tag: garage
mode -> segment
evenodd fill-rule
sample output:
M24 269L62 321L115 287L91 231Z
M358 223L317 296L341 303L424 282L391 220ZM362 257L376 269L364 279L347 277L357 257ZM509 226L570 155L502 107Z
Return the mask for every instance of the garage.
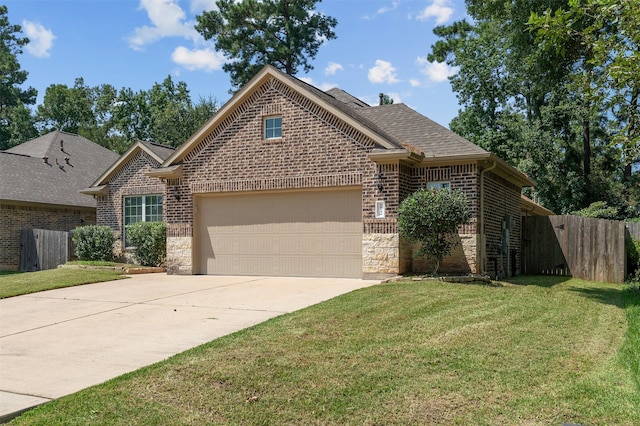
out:
M331 277L362 277L362 195L360 187L337 190L311 190L287 192L269 192L198 196L195 201L196 237L195 270L202 274Z

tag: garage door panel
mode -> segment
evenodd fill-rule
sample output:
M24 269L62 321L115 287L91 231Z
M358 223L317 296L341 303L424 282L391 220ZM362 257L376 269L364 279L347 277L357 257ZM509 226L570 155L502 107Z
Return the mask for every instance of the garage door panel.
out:
M362 255L361 188L349 190L333 191L306 191L290 193L271 193L205 197L198 199L198 230L200 241L200 272L212 274L315 276L345 276L360 277L362 272Z

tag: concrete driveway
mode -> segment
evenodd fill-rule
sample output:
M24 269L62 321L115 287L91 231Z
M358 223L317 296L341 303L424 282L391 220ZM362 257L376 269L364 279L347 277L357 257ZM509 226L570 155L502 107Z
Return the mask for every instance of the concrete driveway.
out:
M289 278L228 276L169 276L165 274L134 275L128 279L48 291L0 300L0 421L28 408L72 393L150 364L217 338L256 324L276 316L303 308L362 287L373 285L380 282L351 279Z

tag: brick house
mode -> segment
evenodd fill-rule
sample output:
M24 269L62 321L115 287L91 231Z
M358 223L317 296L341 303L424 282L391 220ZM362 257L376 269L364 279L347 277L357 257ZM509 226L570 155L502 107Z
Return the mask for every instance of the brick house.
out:
M4 151L0 151L0 270L17 270L20 264L20 231L26 228L35 228L62 231L67 231L81 225L96 223L96 201L91 197L83 195L78 192L94 181L99 174L120 157L115 153L79 135L58 131L54 131Z
M114 230L116 240L114 251L120 257L128 258L126 248L126 228L129 224L139 221L157 221L163 219L163 205L166 198L166 186L158 179L150 177L145 174L157 168L174 152L173 148L144 141L137 141L115 162L99 176L90 188L82 189L81 193L95 196L97 203L98 224L109 226Z
M267 65L196 132L157 167L148 159L121 169L127 171L107 173L85 192L98 194L98 223L112 226L120 234L131 213L122 208L122 200L132 195L162 195L162 216L167 224L167 267L169 273L364 277L378 277L428 269L424 262L413 258L413 248L399 238L397 224L398 203L421 187L460 189L467 195L472 213L472 222L459 230L460 243L455 252L442 263L441 271L496 274L496 269L518 272L519 262L521 213L524 207L521 189L535 184L525 175L493 155L402 104L370 106L338 88L324 92Z

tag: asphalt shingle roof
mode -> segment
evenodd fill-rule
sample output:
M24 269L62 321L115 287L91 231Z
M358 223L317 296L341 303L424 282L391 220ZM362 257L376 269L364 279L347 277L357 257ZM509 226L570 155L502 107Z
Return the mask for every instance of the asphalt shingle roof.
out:
M171 147L151 142L145 141L138 141L145 146L164 161L172 154L174 153L175 149Z
M96 203L93 197L77 192L87 187L102 173L119 158L117 154L79 135L59 131L55 131L4 151L0 151L0 200L4 200L84 207L95 207ZM47 157L47 163L44 162L43 157Z
M423 151L427 157L438 157L460 155L488 154L488 152L476 145L403 104L392 104L372 107L355 109L356 113L374 123L394 138L396 143L413 145Z

